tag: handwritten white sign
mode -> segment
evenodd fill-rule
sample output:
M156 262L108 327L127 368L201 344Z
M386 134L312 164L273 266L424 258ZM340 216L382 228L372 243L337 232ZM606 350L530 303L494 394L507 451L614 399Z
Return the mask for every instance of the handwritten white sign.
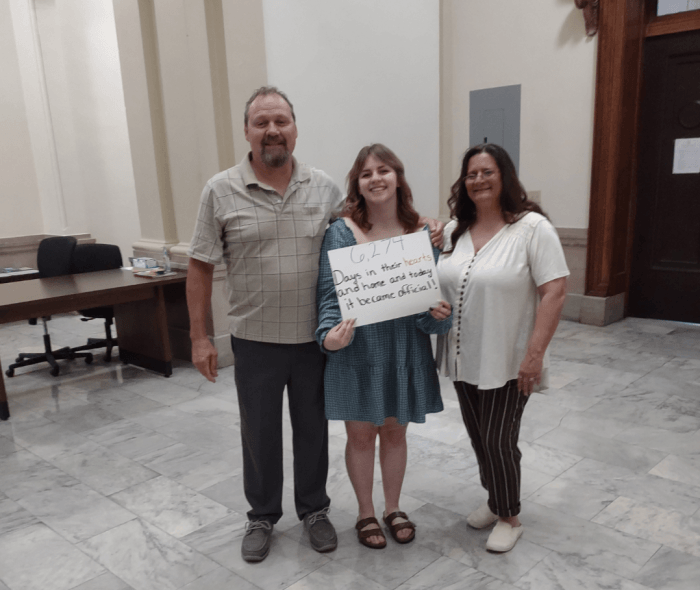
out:
M442 298L437 276L436 263L428 233L423 230L415 233L334 250L328 252L335 287L343 319L356 318L355 327L384 321L427 311Z

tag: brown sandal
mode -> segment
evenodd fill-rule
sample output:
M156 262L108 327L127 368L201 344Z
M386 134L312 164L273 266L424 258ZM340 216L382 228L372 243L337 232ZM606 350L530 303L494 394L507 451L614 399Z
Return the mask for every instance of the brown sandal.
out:
M388 528L391 535L396 542L403 544L411 542L415 537L415 524L409 520L407 514L401 511L396 511L382 518L383 519ZM411 529L410 537L402 538L397 535L397 532L404 529ZM407 521L395 524L397 525L392 524L397 517L403 518Z
M361 544L367 547L375 549L383 549L386 545L386 538L383 531L380 526L379 523L375 517L369 517L357 522L355 526L358 532L358 539ZM372 543L368 541L368 538L374 536L382 537L383 542L377 543ZM361 529L371 524L376 524L378 528L374 528L366 530Z

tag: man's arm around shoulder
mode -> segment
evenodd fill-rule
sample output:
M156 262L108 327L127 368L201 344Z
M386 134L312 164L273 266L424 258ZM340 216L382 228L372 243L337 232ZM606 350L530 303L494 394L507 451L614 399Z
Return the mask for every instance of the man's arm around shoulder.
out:
M218 353L208 338L206 330L206 321L211 304L214 265L200 261L190 257L186 285L186 291L190 325L190 335L192 347L192 361L195 366L209 381L214 382L218 375L217 366Z

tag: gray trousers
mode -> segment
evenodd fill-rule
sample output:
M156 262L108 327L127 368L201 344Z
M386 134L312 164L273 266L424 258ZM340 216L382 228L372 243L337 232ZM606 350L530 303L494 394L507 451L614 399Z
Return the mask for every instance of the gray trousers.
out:
M521 453L517 445L522 415L529 397L518 392L516 380L510 380L505 386L490 390L479 390L476 386L463 382L454 382L464 422L479 464L481 483L489 493L488 505L491 511L501 517L511 517L520 514L521 460Z
M325 356L315 342L299 344L275 344L240 339L232 336L236 384L240 410L245 495L251 507L247 517L252 520L266 520L274 524L282 517L283 460L282 441L283 390L287 388L293 439L294 498L297 515L301 519L307 514L329 506L330 501L326 493L326 483L328 468L328 424L325 417L323 383Z

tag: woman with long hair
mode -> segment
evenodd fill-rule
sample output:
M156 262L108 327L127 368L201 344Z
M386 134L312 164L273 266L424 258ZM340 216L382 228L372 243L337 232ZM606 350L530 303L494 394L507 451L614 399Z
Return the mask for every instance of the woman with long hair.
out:
M386 545L386 538L375 516L372 495L376 438L379 437L379 454L385 502L384 521L394 539L400 543L410 542L415 536L415 526L398 506L407 460L406 429L409 422L424 423L426 414L441 411L443 407L429 333L447 333L451 324L451 307L443 300L424 313L354 328L354 320L342 320L328 258L331 250L422 231L418 214L413 207L411 190L405 178L403 164L391 150L378 143L361 149L348 176L348 195L343 215L328 228L322 247L317 291L318 321L317 340L328 356L325 373L325 407L328 420L345 420L347 434L346 461L349 476L358 500L359 512L356 526L359 541L367 547L380 549ZM436 261L440 250L432 249Z
M454 309L453 327L448 335L439 337L438 358L441 372L454 381L465 425L478 461L482 486L488 491L488 501L468 516L467 523L474 528L485 528L497 522L487 541L487 550L502 552L512 549L524 530L517 516L520 512L520 452L517 445L521 419L529 395L540 387L547 388L548 346L558 324L566 293L566 277L569 273L557 233L538 205L529 200L507 151L494 144L481 144L468 150L463 159L460 177L453 185L449 202L452 220L444 229L445 248L438 262L438 274L443 293Z

